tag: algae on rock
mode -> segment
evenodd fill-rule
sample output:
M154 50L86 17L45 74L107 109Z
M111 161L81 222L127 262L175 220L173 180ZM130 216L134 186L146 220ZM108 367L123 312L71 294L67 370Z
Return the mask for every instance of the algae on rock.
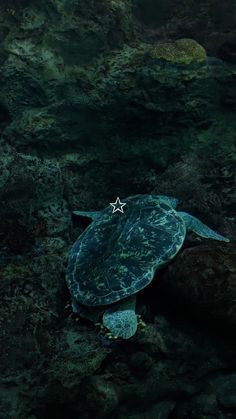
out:
M179 64L204 63L206 59L206 52L204 48L198 43L192 39L179 39L174 42L158 42L152 45L148 50L148 54L154 59L161 59L172 63Z

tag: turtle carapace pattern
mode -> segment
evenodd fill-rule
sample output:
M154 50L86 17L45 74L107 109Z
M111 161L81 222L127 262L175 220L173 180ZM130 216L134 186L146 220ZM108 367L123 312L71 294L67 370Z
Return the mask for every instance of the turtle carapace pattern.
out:
M122 200L127 204L124 213L118 212L112 213L110 206L101 211L93 212L76 211L76 214L92 218L92 222L79 237L74 244L69 254L68 265L66 279L72 297L74 310L83 312L86 318L86 307L100 308L99 312L103 314L103 322L109 330L117 336L125 338L131 337L137 329L134 297L132 306L127 311L127 300L149 284L152 280L156 271L171 260L179 251L185 239L186 231L190 230L203 237L226 241L230 241L212 230L196 218L186 213L176 211L177 199L165 196L143 195L135 195ZM121 316L127 314L124 323ZM116 325L119 320L120 330ZM129 325L129 318L132 320Z

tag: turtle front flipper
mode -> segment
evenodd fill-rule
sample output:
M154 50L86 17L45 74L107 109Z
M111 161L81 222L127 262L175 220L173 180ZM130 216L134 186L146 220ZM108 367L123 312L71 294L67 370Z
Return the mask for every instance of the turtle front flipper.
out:
M129 339L131 337L136 333L138 325L138 320L135 311L136 299L134 295L130 298L122 301L110 308L105 311L103 315L103 324L111 333L112 337L117 338L117 337L125 339Z
M100 211L73 211L73 214L79 216L90 218L93 220L95 220L99 217L100 213Z
M221 235L210 228L195 217L187 213L183 212L178 212L178 213L184 221L186 226L187 231L191 231L204 238L208 238L221 241L227 242L231 241L229 239Z

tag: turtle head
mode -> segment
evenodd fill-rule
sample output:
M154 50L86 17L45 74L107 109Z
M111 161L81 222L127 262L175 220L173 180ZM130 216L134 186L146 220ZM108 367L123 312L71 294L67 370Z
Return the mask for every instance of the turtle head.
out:
M163 202L167 204L173 208L175 209L179 203L179 200L176 198L168 196L162 195L158 195L158 198Z
M133 336L136 332L138 323L137 321L137 317L134 310L130 309L107 309L103 315L103 324L111 333L112 337L117 338L128 339Z

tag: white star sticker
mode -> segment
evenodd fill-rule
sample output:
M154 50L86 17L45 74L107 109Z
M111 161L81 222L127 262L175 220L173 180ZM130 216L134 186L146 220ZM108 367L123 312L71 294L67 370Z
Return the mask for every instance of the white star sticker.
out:
M109 204L113 207L113 209L112 213L116 213L114 212L119 211L123 213L124 213L123 207L127 204L125 203L123 203L121 202L119 197L117 197L116 202L112 203Z

